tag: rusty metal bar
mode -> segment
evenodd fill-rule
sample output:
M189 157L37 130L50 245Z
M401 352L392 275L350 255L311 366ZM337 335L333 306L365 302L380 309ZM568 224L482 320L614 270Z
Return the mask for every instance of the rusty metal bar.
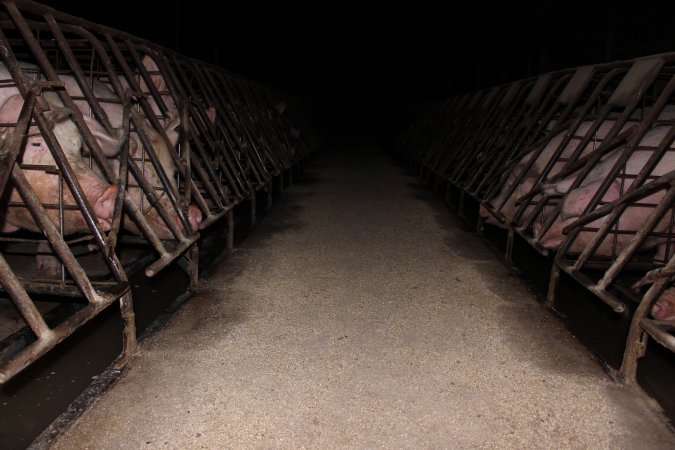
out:
M7 292L22 316L26 322L38 339L49 338L51 331L39 312L24 289L21 282L16 276L9 265L0 253L0 283L5 291ZM0 372L0 383L2 382Z

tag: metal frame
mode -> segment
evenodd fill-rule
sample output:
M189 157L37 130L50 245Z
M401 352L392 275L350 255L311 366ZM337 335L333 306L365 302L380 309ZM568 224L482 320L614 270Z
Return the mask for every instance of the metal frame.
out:
M191 229L188 213L192 204L202 213L201 231L222 219L227 221L227 251L233 249L234 207L245 200L251 204L251 224L256 222L256 191L267 190L270 205L274 178L291 182L291 167L303 163L314 148L297 138L295 154L291 154L290 126L301 122L303 106L285 94L217 67L179 54L123 32L83 20L27 0L2 0L0 10L0 55L12 78L0 81L0 89L15 89L24 97L24 105L16 124L1 124L14 129L0 145L0 193L11 187L19 192L22 202L0 204L0 208L26 208L45 237L0 235L0 243L50 246L61 265L61 276L55 279L36 274L18 276L11 255L0 247L0 284L37 338L34 342L0 363L0 384L4 383L118 299L122 310L124 345L118 364L123 365L134 351L136 343L133 305L125 268L115 252L127 242L145 245L156 253L155 259L145 268L145 275L151 277L176 260L189 276L192 290L198 285L198 230ZM55 92L65 108L72 110L72 119L83 140L83 157L110 184L118 185L109 233L103 232L71 165L55 137L46 112L51 108L41 93L47 89ZM49 328L39 312L32 294L83 298L84 307L56 327ZM60 184L76 203L68 204L60 194L58 204L41 204L26 177L27 172L45 171L59 176ZM47 143L56 165L48 167L18 163L28 128L36 127ZM121 133L122 146L118 158L119 171L113 169L86 120L95 119L108 134ZM72 249L87 242L94 243L110 274L93 278ZM63 224L64 214L81 214L89 232L84 235L67 236ZM170 104L176 105L180 121L178 143L174 148L163 126L173 118ZM153 210L173 237L162 239L146 215ZM122 112L122 125L116 129L105 109L109 103L118 104ZM281 101L294 104L295 114L277 115L273 106ZM172 181L162 164L162 157L169 157L176 167L177 177ZM134 223L140 236L120 235L127 220ZM64 88L64 80L75 83L82 94L75 95ZM96 93L95 82L109 87L111 94ZM152 79L161 76L167 89L159 90ZM156 64L156 70L143 66L146 57ZM133 154L130 142L132 138L141 144ZM158 147L150 135L150 127L161 142ZM208 108L215 109L215 119L211 121Z
M395 149L418 167L423 178L432 176L435 184L444 182L460 191L459 213L465 196L473 197L508 230L505 257L510 261L514 238L518 235L544 256L550 252L540 245L540 239L560 216L566 194L548 195L545 188L563 179L572 180L568 193L582 185L597 166L606 161L615 161L579 218L563 230L565 236L554 257L547 300L547 306L554 307L560 271L565 271L619 314L628 314L625 298L631 298L637 303L619 376L627 383L634 382L638 358L643 354L647 336L675 352L675 323L650 319L646 314L675 277L675 218L673 213L675 172L664 174L654 172L661 158L675 150L675 118L663 118L662 113L667 105L675 105L675 53L648 57L551 73L419 106L409 112L411 120L395 144ZM542 164L543 170L537 172L533 188L520 198L514 198L515 193L536 162ZM651 239L665 244L665 256L661 259L646 256L639 258L640 249ZM645 220L637 229L626 228L621 217L643 207ZM648 160L637 174L627 170L628 160L639 153ZM640 274L654 285L640 298L639 287L646 283L631 285ZM660 127L660 142L647 146L643 140L655 127ZM589 242L579 254L570 251L581 232ZM601 201L612 185L620 187L619 199L609 202ZM611 256L595 256L605 239L611 239ZM509 222L503 213L505 205L515 201L516 212ZM534 235L534 221L540 221L541 226ZM659 223L667 229L654 230ZM619 236L625 244L618 245Z

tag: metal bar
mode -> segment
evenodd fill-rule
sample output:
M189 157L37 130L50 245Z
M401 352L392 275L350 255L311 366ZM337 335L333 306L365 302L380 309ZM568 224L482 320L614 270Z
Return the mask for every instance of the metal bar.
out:
M118 177L119 181L118 190L118 194L115 200L111 229L108 235L108 245L111 252L115 249L117 243L117 239L121 224L122 209L124 208L124 198L127 187L129 148L130 120L130 114L131 106L129 96L125 96L122 125L124 138L119 158L119 173Z
M36 101L36 96L40 89L39 85L33 85L27 94L16 125L13 131L6 136L0 147L0 167L4 168L0 172L0 195L4 192L9 179L17 157L20 152L24 137L27 133Z
M77 329L89 321L116 299L110 298L103 302L90 303L82 309L76 312L62 323L53 329L51 333L29 345L9 360L0 364L0 384L3 384L45 354L59 343L69 336Z
M27 324L39 339L48 338L52 332L33 303L24 289L21 282L16 276L2 254L0 254L0 283L5 291L7 292Z

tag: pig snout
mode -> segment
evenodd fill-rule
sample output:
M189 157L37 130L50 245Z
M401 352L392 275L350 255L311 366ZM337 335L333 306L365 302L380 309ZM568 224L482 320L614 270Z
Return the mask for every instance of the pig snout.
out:
M675 288L669 288L660 296L656 302L652 307L651 312L652 317L658 320L675 320Z
M92 200L92 207L98 219L100 225L104 231L109 231L111 228L113 214L118 187L117 185L110 185L109 187L105 188L101 194Z
M191 204L188 208L187 213L187 218L191 228L193 232L199 231L199 226L203 219L201 210L195 205ZM174 219L176 223L181 230L184 230L182 223L179 217L175 214Z
M194 205L189 205L188 210L188 219L191 227L193 231L199 230L199 226L202 220L202 213L200 209Z

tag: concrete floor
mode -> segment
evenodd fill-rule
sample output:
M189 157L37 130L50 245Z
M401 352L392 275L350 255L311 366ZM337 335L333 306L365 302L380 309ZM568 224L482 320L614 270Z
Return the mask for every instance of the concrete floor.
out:
M143 344L138 356L116 385L57 441L55 448L414 448L675 448L675 438L644 397L611 381L587 352L553 316L536 302L529 288L500 263L479 236L464 230L437 198L417 185L417 180L374 147L350 145L320 155L309 174L310 181L290 189L279 204L164 328Z

